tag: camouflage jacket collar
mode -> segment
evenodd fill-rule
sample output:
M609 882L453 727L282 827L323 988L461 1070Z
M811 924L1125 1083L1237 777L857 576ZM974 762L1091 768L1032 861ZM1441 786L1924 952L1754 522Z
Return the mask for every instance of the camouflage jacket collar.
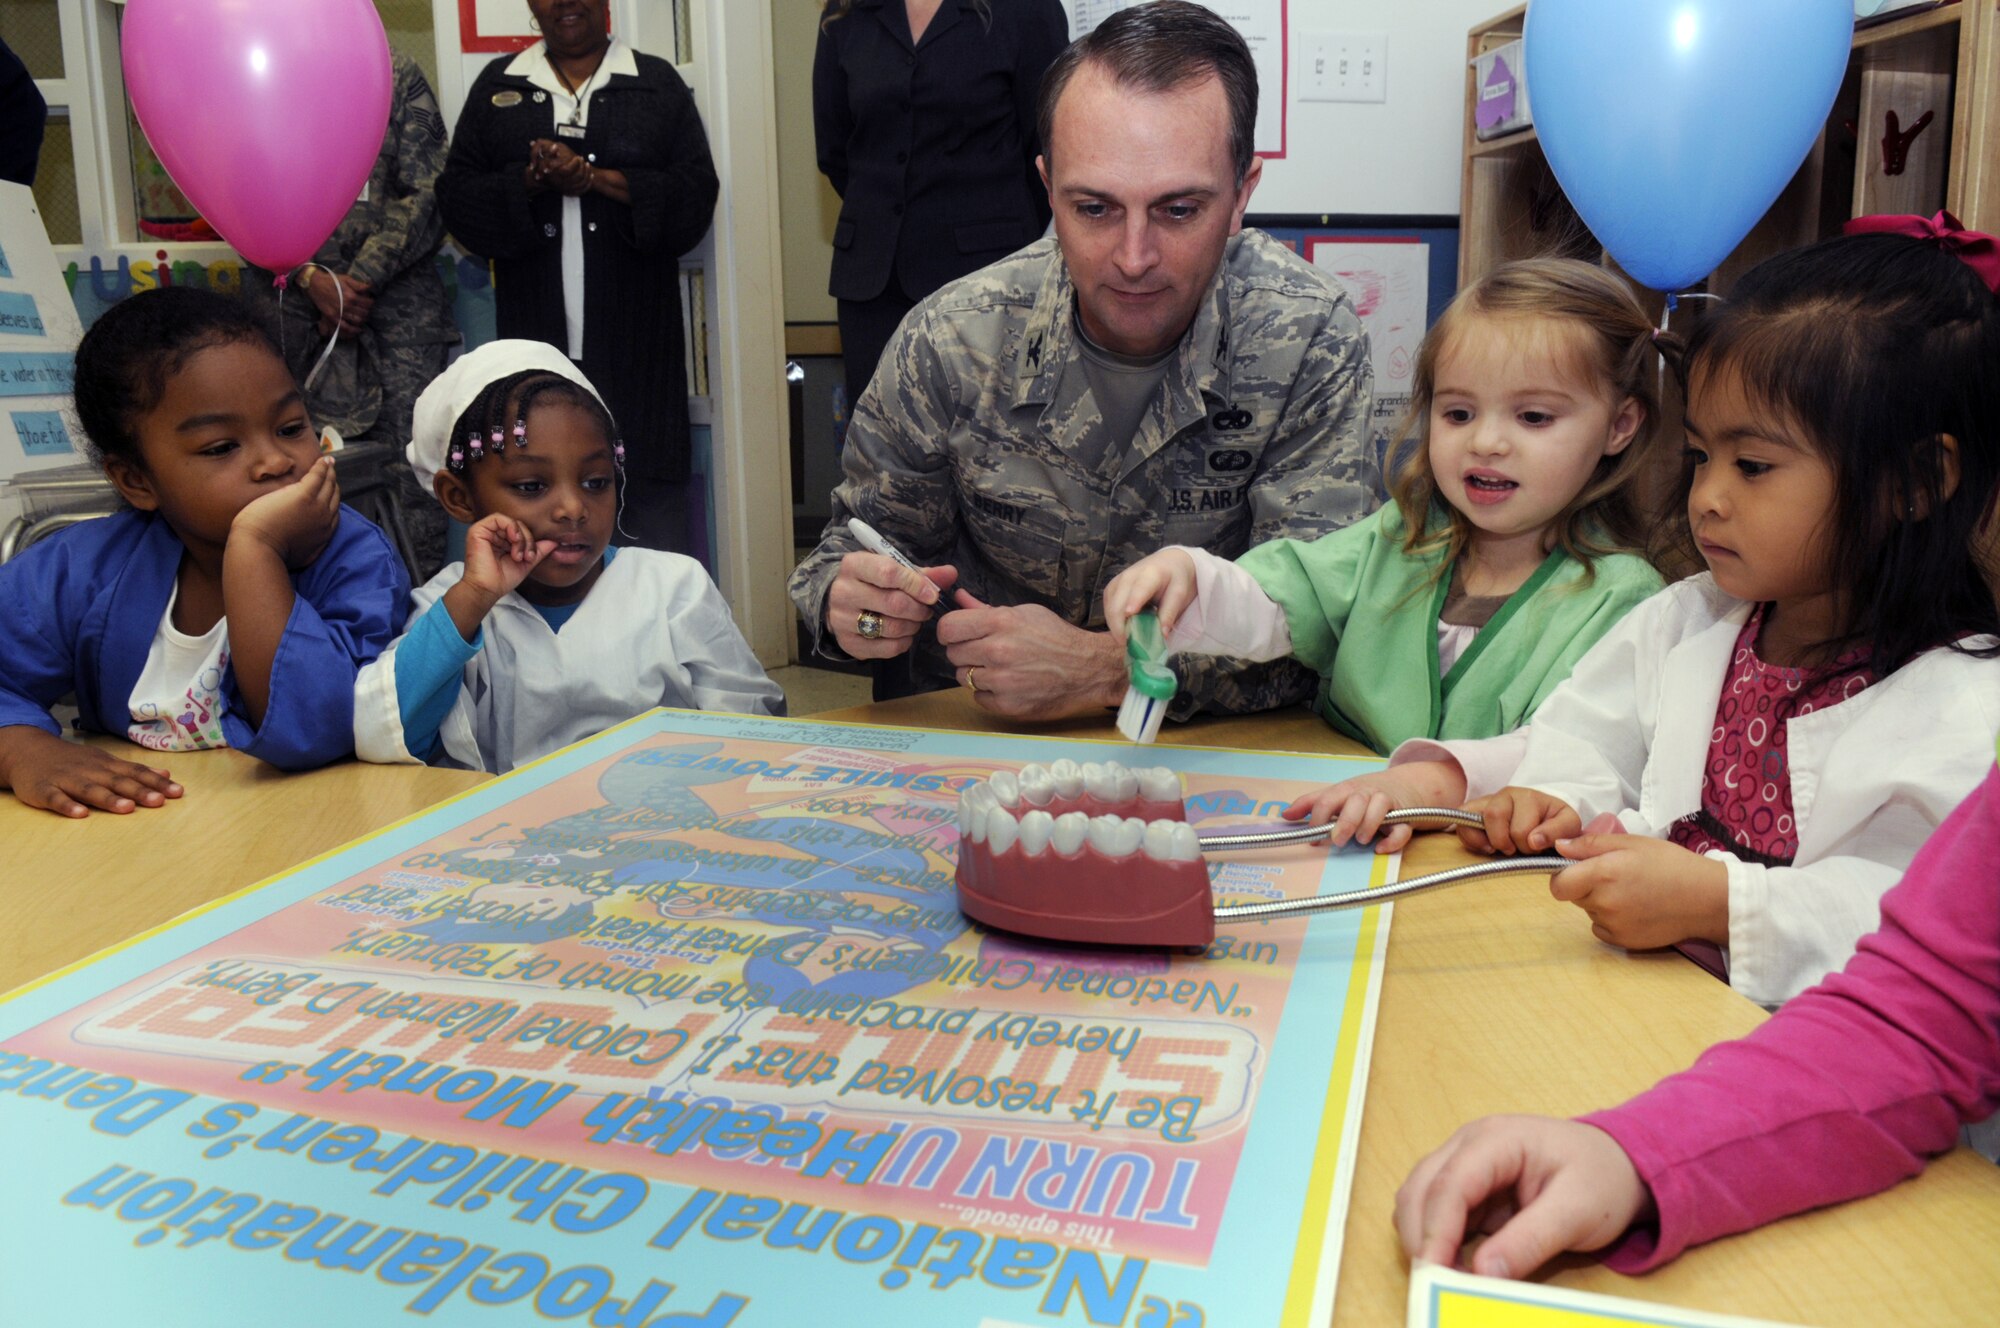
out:
M1075 292L1058 244L1050 244L1046 270L1024 328L1017 356L1012 403L1016 408L1033 404L1046 405L1056 399L1066 373L1081 370L1081 351L1075 329ZM1183 336L1167 381L1175 430L1205 414L1204 395L1226 403L1231 399L1227 282L1231 261L1242 239L1240 234L1231 238L1189 332Z

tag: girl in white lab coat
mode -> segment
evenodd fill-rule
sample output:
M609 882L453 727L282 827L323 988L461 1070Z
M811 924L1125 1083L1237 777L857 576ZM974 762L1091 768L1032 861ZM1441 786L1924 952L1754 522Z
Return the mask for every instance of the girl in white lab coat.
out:
M441 763L502 773L657 706L783 715L786 703L744 642L719 591L700 564L682 555L609 544L616 527L624 448L595 389L563 354L537 341L498 341L464 355L419 396L407 456L417 477L452 517L469 525L465 562L451 564L413 594L409 631L356 680L356 752L368 761Z
M1482 851L1558 851L1577 864L1552 878L1552 893L1583 908L1598 939L1634 950L1679 944L1757 1002L1779 1004L1841 966L1878 920L1878 901L1929 835L1985 775L2000 722L2000 623L1978 548L2000 481L2000 303L1983 272L1957 254L1994 245L1939 218L1866 218L1849 225L1893 234L1855 234L1774 257L1742 278L1726 303L1697 326L1686 351L1688 457L1684 537L1709 569L1641 604L1586 655L1523 731L1489 741L1404 743L1385 772L1302 799L1311 815L1349 817L1366 840L1388 807L1470 801L1487 822L1466 841Z

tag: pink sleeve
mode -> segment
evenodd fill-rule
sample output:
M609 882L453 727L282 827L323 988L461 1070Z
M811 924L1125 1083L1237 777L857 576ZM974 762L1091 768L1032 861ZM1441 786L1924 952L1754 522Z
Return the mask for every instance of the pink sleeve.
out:
M1287 658L1292 654L1292 640L1284 611L1270 597L1252 575L1229 561L1197 547L1175 546L1191 557L1196 569L1196 596L1166 638L1172 651L1235 657L1259 662Z
M1483 739L1459 739L1437 740L1422 738L1404 740L1389 756L1390 768L1410 762L1434 762L1456 764L1466 782L1465 802L1490 795L1508 786L1526 751L1529 729L1525 726L1513 732Z
M1691 1068L1619 1107L1580 1118L1612 1135L1630 1155L1658 1205L1657 1227L1633 1228L1605 1260L1620 1272L1638 1272L1665 1262L1690 1246L1812 1208L1880 1191L1920 1172L1926 1157L1952 1148L1960 1122L1982 1118L2000 1105L2000 778L1993 773L1938 829L1882 903L1883 921L1843 970L1790 1002L1750 1036L1709 1049Z

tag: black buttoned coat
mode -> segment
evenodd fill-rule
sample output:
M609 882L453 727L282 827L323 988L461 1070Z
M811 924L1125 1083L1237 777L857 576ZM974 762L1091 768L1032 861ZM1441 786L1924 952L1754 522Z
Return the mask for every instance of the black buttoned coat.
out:
M893 269L905 291L916 298L1029 244L1043 232L1050 218L1045 193L1036 175L1035 101L1044 71L1068 41L1068 21L1059 0L988 0L986 21L971 0L944 0L917 43L912 44L903 0L855 0L853 8L821 30L813 71L817 162L843 200L835 234L829 293L840 300L863 301L880 296Z
M502 56L487 64L466 98L436 194L446 225L461 247L494 261L497 334L568 347L561 266L563 196L553 190L530 196L523 181L530 143L537 138L561 141L602 169L619 169L630 183L629 206L594 193L581 198L585 287L583 368L610 407L627 447L627 468L636 474L666 480L685 479L689 466L688 396L678 259L702 240L712 219L719 187L701 121L689 90L666 60L636 52L637 76L611 75L590 93L586 138L558 138L552 101L524 77L505 73L514 56Z

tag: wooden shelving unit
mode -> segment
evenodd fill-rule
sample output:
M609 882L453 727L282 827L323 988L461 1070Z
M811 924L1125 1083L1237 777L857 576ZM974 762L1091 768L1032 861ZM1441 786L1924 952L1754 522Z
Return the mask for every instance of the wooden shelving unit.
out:
M1823 131L1799 171L1751 234L1708 280L1708 290L1724 294L1738 274L1770 254L1834 234L1849 217L1874 213L1930 213L1949 208L1968 228L2000 232L2000 0L1954 0L1857 29L1846 78ZM1462 287L1502 262L1539 254L1559 253L1609 261L1554 182L1533 127L1482 143L1473 133L1473 113L1477 92L1469 60L1522 35L1526 6L1519 6L1470 29L1467 54L1459 278ZM1895 111L1905 132L1928 110L1935 118L1909 145L1902 172L1887 174L1883 142L1888 112Z

